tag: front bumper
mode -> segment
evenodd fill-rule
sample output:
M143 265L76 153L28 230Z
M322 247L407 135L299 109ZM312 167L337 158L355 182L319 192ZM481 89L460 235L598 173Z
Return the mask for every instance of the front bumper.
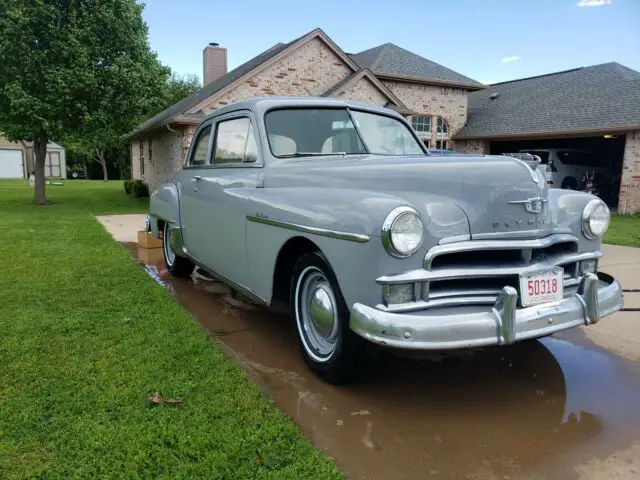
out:
M623 308L623 296L620 284L611 276L602 273L585 275L576 294L557 302L518 309L518 293L513 287L504 287L495 304L490 308L465 307L433 310L429 309L413 313L395 313L383 311L355 302L351 311L350 326L353 331L373 343L395 348L422 350L454 349L492 345L504 345L527 339L542 337L577 326L594 324L600 319Z

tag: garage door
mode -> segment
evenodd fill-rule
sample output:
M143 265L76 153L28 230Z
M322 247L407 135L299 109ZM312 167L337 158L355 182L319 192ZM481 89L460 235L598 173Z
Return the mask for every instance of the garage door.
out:
M0 149L0 178L24 178L22 150L18 150Z

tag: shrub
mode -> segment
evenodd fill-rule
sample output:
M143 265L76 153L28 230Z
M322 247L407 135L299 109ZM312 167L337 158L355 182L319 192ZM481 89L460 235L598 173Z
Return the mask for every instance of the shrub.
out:
M132 183L132 195L137 198L149 198L149 190L147 185L141 180L134 180Z
M124 188L125 194L130 195L132 195L133 180L125 180L124 183Z

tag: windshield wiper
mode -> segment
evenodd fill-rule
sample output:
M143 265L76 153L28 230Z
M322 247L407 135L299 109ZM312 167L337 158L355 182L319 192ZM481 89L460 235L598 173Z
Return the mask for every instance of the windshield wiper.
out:
M333 152L329 153L315 152L295 152L290 154L280 155L277 157L282 158L294 158L312 156L345 156L348 154L345 152Z

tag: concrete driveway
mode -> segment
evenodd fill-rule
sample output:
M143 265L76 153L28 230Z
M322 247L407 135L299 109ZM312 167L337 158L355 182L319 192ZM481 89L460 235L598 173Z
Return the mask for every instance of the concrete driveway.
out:
M293 418L315 445L329 455L353 479L400 479L445 478L468 479L640 479L640 361L640 312L621 312L592 327L572 330L541 341L503 347L430 354L415 360L384 354L361 383L339 388L322 382L309 372L301 358L287 312L267 310L235 294L223 284L197 273L189 280L168 278L161 249L145 250L130 242L125 245L151 277L166 288L235 361L244 368L283 411ZM621 279L625 289L640 289L640 250L605 245L601 269ZM108 230L123 228L124 220L102 221ZM627 305L637 305L639 293L627 293ZM137 230L144 224L144 215L135 226Z

